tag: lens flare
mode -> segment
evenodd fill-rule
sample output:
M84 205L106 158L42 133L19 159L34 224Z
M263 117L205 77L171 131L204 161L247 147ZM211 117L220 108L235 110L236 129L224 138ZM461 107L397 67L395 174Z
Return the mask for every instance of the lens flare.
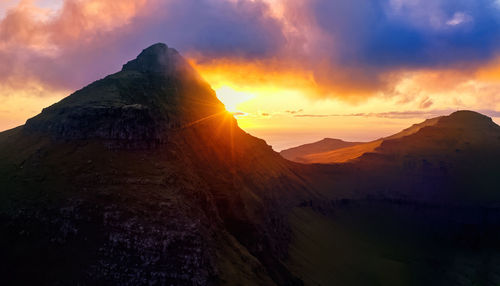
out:
M238 106L243 103L255 97L254 95L245 92L237 91L232 88L228 86L223 86L216 90L217 97L222 101L228 111L232 113L242 112L242 110L238 110Z

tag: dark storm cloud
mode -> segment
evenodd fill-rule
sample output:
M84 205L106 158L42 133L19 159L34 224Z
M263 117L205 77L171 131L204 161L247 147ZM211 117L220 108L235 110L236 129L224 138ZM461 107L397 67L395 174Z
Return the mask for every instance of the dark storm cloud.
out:
M141 15L135 19L135 25L129 33L128 43L137 47L151 42L162 41L184 52L197 52L208 58L213 57L230 57L261 58L272 57L286 43L282 30L281 22L271 17L268 4L258 1L238 1L234 2L206 0L184 0L182 1L166 1L149 14Z
M500 47L500 24L500 6L494 0L479 0L475 1L453 0L420 1L410 0L388 0L374 1L352 0L322 1L316 0L311 2L313 12L318 24L336 42L334 51L340 55L341 64L359 66L368 68L383 69L406 67L430 67L456 64L488 59L496 55Z
M382 0L378 1L348 0L327 1L323 0L310 0L309 7L310 18L314 19L325 37L330 38L330 63L333 68L329 70L315 70L315 76L320 83L334 88L347 82L349 86L357 86L362 90L381 90L389 92L397 79L389 75L402 70L435 69L456 69L466 73L471 73L480 65L498 56L500 49L500 2L493 0L466 1L462 0L440 0L430 1L408 0ZM333 70L341 70L342 76L331 76Z

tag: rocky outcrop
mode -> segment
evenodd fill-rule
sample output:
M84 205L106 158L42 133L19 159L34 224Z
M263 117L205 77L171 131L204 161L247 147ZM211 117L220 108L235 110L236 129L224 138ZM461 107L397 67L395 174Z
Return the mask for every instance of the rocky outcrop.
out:
M77 140L95 138L104 139L113 146L146 147L151 146L155 146L165 140L164 135L169 126L169 123L166 118L159 118L155 119L150 109L146 106L138 104L129 104L131 105L113 106L84 106L70 107L66 108L62 107L55 110L46 109L42 113L45 117L46 113L57 112L58 115L56 120L39 120L36 118L28 120L26 126L26 130L48 133L53 135L56 139Z

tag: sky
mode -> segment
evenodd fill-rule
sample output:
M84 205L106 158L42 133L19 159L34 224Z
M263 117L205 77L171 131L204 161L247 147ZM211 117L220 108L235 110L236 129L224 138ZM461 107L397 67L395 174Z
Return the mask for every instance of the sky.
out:
M500 123L500 0L252 0L0 0L0 131L20 125L46 107L93 81L120 70L122 65L151 44L163 42L179 51L212 86L219 98L236 117L240 126L249 133L264 139L277 150L330 137L354 141L368 141L392 134L422 120L464 109L479 111Z

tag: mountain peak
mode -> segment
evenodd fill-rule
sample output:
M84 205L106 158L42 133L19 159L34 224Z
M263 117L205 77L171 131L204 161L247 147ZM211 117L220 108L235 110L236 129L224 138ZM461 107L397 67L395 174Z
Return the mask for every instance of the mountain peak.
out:
M115 142L119 145L134 146L144 146L155 145L159 142L163 142L166 137L166 132L200 119L209 117L224 112L224 107L210 87L178 52L164 44L159 43L146 48L134 59L125 64L120 72L110 75L79 90L55 104L44 109L42 113L28 120L25 126L25 130L40 132L62 139L84 139L97 138Z
M324 152L352 146L359 144L359 142L347 142L340 139L330 138L325 138L319 141L307 144L302 145L284 150L279 153L285 158L292 161L304 162L304 157L311 154L320 153Z
M343 139L331 138L327 137L317 142L332 143L342 143L347 141L341 140Z
M448 116L445 116L439 119L438 124L440 126L452 127L463 128L471 128L475 129L490 128L497 125L493 122L491 118L487 116L474 111L466 110L461 110L453 113Z
M184 68L187 64L180 54L174 49L169 47L163 43L157 43L145 49L138 55L136 59L130 61L123 65L122 71L135 71L145 73L149 73L172 74L180 68Z
M490 121L488 120L492 119L487 116L477 112L469 110L459 110L452 113L447 117L461 120L486 120Z

